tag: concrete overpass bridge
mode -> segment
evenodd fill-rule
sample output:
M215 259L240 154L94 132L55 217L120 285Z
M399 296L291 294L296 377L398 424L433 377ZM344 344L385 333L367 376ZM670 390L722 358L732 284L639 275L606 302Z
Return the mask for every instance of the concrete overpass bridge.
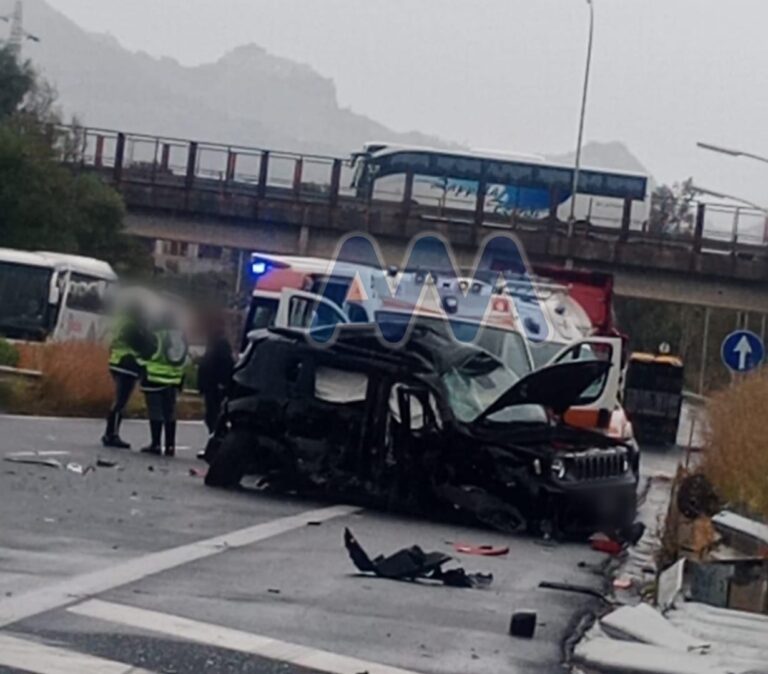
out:
M615 276L617 294L764 314L768 311L768 248L764 236L748 237L739 230L739 219L753 214L703 203L696 205L692 229L674 234L652 234L645 223L633 222L631 200L618 204L615 222L582 221L570 233L553 199L549 212L539 217L514 211L503 213L490 209L484 191L462 199L418 193L413 172L407 173L398 189L360 195L350 188L353 168L349 159L306 155L91 129L81 132L82 150L72 162L77 170L96 172L123 194L128 211L126 222L129 233L158 242L156 252L205 261L223 249L331 257L341 235L358 230L376 236L389 264L399 264L410 238L426 231L438 232L451 241L460 264L469 265L482 239L490 233L509 230L518 236L531 260L611 272ZM731 232L722 232L723 216L733 221Z

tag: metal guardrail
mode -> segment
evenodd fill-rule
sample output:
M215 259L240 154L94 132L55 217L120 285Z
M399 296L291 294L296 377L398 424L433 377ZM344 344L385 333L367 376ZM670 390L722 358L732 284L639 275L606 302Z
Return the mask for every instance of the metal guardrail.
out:
M8 366L0 366L0 377L1 379L4 375L13 378L38 379L42 377L43 373L40 371L26 369L22 369Z
M178 189L248 194L258 199L268 198L327 203L334 208L342 200L359 200L351 187L353 166L349 158L279 151L265 148L121 132L109 129L60 127L60 131L75 141L76 149L65 158L69 163L107 173L117 186L126 183ZM609 215L612 208L603 208L586 226L586 233L609 236L627 242L642 242L686 247L697 253L765 255L768 251L768 225L764 214L753 209L713 203L691 203L691 215L683 222L677 222L675 231L652 232L648 222L631 218L631 207L617 202L612 204L616 217ZM414 186L414 175L406 175L401 190L387 185L377 187L372 199L377 204L399 204L405 215L414 214L448 221L480 224L486 220L514 225L520 222L542 227L558 219L556 207L543 219L517 212L498 213L487 195L482 203L469 194L463 198L447 192L436 195ZM588 212L593 213L594 200L590 200Z

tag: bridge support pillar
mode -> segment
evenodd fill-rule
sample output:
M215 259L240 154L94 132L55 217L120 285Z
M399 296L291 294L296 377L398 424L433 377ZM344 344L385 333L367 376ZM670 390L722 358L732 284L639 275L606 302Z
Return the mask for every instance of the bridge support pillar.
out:
M693 252L698 255L701 251L702 247L706 210L706 204L700 203L697 207L693 242Z
M335 208L338 204L339 193L341 181L341 177L342 163L340 159L334 159L332 166L330 189L329 199L331 208Z
M257 191L259 199L263 199L266 195L267 186L268 182L270 154L269 151L263 151L260 158L258 190Z
M192 188L194 184L197 167L198 147L198 143L193 141L189 143L185 183L188 189Z
M619 238L620 243L628 242L631 224L632 204L632 200L628 198L624 200L621 227Z
M113 178L115 185L119 185L122 179L123 167L125 153L126 137L124 133L118 133L117 135L114 160L113 174Z
M98 168L102 168L103 164L103 158L105 139L102 134L98 134L96 138L96 145L94 159L94 165Z
M405 181L402 202L402 216L405 222L409 218L413 199L413 192L415 177L413 170L407 170L405 177Z
M294 168L293 183L292 187L294 198L299 199L301 194L301 189L303 178L303 158L300 157L295 160Z

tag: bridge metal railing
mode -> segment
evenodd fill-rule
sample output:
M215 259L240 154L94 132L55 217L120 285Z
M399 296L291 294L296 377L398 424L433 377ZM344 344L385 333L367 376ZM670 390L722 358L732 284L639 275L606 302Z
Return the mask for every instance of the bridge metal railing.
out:
M122 132L106 129L61 127L61 131L75 141L75 151L67 154L67 160L84 168L108 173L116 185L123 183L154 185L177 190L193 190L252 195L256 198L288 199L305 202L320 202L334 206L344 199L358 199L352 185L353 167L350 159L269 149ZM580 234L687 247L699 252L726 254L755 253L765 255L768 250L768 224L763 211L726 204L691 201L685 216L654 223L654 205L649 201L641 215L627 218L626 205L621 202L580 196L578 202L586 213L586 225L576 229ZM382 180L370 198L373 202L398 205L405 214L469 225L491 224L495 226L522 227L563 227L562 207L546 213L531 213L510 209L500 210L489 192L480 204L476 195L454 193L433 183L426 186L411 174L398 181Z

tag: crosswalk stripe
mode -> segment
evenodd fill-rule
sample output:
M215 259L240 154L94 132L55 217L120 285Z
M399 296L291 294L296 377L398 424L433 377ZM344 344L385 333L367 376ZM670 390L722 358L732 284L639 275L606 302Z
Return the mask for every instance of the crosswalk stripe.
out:
M163 634L174 638L251 654L331 674L358 674L362 672L369 674L416 674L411 671L336 654L241 631L126 605L95 600L91 600L71 607L67 610L74 614L142 630Z
M167 570L174 569L192 562L214 556L227 550L246 546L306 526L309 522L330 520L357 512L359 508L341 505L323 508L273 520L211 538L139 557L98 571L87 573L6 599L0 599L0 628L45 612L66 606L75 602Z
M146 670L134 667L131 665L101 658L6 635L0 635L0 665L37 674L152 674Z

